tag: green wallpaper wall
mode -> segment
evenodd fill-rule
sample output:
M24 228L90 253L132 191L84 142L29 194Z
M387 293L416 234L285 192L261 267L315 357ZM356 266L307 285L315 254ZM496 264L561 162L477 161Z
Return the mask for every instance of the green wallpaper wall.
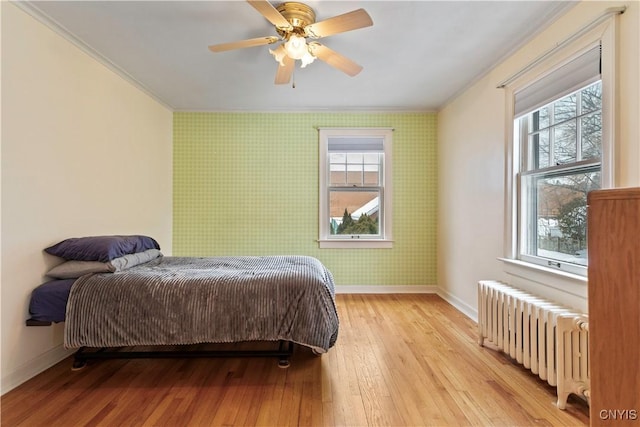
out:
M314 256L323 262L332 272L338 285L436 285L437 163L436 113L174 113L174 193L173 256L190 256L298 254ZM318 127L393 127L394 195L393 230L395 243L393 249L318 249Z

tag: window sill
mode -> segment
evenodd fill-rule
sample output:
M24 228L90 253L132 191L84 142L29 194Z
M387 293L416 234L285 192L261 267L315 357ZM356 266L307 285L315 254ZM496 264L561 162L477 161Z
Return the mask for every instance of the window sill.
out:
M380 240L368 239L360 240L344 239L342 240L318 240L319 248L323 249L327 248L340 249L355 249L359 248L380 249L388 249L393 248L393 240Z
M499 260L504 262L508 265L510 264L514 266L520 267L541 273L546 274L563 277L568 280L572 280L586 285L587 281L587 277L581 275L546 267L540 265L519 260L512 259L506 258L498 258Z
M518 260L505 258L497 258L505 264L504 270L506 274L528 282L533 282L545 287L582 298L586 298L586 289L588 282L587 277L534 264Z

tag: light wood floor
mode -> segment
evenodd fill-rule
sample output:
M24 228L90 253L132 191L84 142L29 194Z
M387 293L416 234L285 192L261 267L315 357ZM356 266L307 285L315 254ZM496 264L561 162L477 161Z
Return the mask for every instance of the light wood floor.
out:
M227 426L344 425L356 426L491 425L511 426L548 425L578 426L588 424L588 406L578 399L571 398L566 411L555 408L555 390L504 355L477 344L475 324L436 295L337 295L341 325L337 345L319 358L305 348L296 346L290 369L278 369L276 359L150 359L93 361L81 371L70 371L71 359L65 360L3 396L1 400L1 426L190 426L223 425Z

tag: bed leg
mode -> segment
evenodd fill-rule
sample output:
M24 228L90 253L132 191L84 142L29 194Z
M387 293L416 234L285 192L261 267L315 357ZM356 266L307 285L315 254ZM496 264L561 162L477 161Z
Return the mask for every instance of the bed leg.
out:
M75 371L83 369L86 365L86 359L83 354L84 350L84 347L82 347L78 349L74 355L74 360L72 366L72 371Z
M289 368L290 364L290 362L288 358L288 356L281 356L278 362L278 367L284 369Z
M289 357L293 352L293 342L280 341L279 346L279 352L281 352L278 363L278 367L284 369L288 368L290 365ZM288 347L285 349L285 345Z

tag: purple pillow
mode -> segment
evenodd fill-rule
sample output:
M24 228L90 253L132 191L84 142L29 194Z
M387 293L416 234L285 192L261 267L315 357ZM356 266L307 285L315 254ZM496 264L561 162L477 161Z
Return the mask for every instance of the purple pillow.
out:
M30 301L29 310L32 320L44 322L62 322L65 320L66 306L71 288L76 279L67 279L63 280L56 280L50 281L39 286L33 290Z
M138 235L124 236L113 235L115 236L99 236L76 238L69 238L45 249L47 253L67 260L108 262L114 259L126 255L145 251L149 249L160 249L159 244L151 237Z

